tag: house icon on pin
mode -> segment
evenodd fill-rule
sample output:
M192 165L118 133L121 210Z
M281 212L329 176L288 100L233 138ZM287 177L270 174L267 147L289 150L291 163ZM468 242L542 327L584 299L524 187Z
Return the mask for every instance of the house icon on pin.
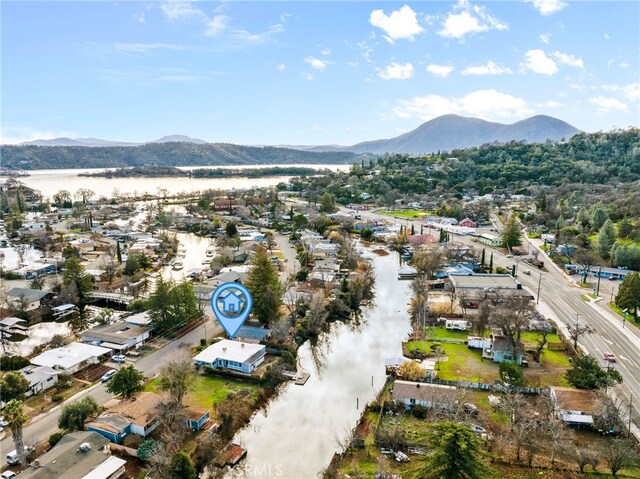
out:
M239 296L232 292L228 293L221 301L223 305L223 312L227 314L234 313L239 313L243 302Z

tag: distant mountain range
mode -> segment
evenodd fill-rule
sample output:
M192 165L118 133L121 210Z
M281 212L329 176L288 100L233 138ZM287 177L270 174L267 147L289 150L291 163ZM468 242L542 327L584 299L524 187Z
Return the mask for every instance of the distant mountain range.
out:
M212 143L182 135L172 135L148 142L140 143L104 140L92 138L37 140L15 146L3 145L3 163L6 168L25 169L89 167L119 167L156 164L174 166L316 163L353 163L368 157L388 153L419 154L473 147L496 142L524 141L531 143L568 139L580 131L568 123L552 117L540 115L510 124L504 124L454 115L445 115L429 121L409 132L393 138L362 142L352 146L328 145L311 146L291 145L269 146L248 146L219 143Z
M351 152L381 154L388 152L415 154L442 151L450 151L456 149L478 146L496 142L523 141L531 143L540 143L549 140L558 141L563 138L568 139L580 131L568 123L552 117L541 115L536 116L511 124L504 124L487 121L475 118L469 118L456 115L445 115L426 122L414 130L390 139L362 142L346 149Z
M81 138L73 139L65 137L46 140L35 140L21 143L21 145L50 146L73 146L96 147L125 146L140 146L149 143L164 143L175 142L184 143L205 144L209 143L203 140L182 135L170 135L148 142L141 143L139 142L129 142L105 140L94 138Z

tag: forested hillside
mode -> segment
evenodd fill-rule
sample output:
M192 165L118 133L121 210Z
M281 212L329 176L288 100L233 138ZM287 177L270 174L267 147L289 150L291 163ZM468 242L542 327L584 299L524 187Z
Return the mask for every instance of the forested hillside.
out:
M360 161L363 155L347 152L314 152L275 147L256 147L226 144L198 144L178 142L147 144L135 147L36 146L32 145L15 146L7 145L2 146L2 164L4 168L25 170L63 168L98 168L152 165L181 166L237 165L266 164L272 165L289 164L345 164Z

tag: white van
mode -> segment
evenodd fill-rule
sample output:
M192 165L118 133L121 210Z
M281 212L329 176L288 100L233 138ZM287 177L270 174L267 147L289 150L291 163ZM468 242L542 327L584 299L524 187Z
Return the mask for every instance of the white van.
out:
M16 450L13 450L6 455L6 461L9 466L11 466L19 464L19 458Z

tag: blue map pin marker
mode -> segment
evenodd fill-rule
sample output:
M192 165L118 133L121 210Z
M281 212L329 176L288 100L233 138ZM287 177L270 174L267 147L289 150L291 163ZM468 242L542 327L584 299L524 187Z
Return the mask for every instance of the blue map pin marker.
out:
M217 287L211 298L211 306L215 316L231 340L235 336L248 317L251 311L253 303L252 295L246 287L239 283L233 282L227 282Z

